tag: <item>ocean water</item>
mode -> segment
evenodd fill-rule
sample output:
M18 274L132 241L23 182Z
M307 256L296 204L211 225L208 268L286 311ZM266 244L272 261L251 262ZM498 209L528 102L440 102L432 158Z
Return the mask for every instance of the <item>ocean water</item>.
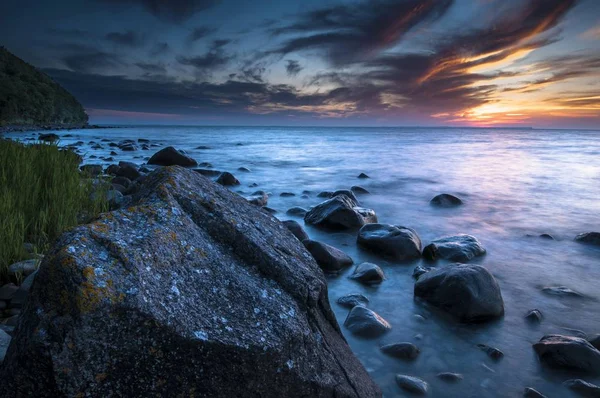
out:
M310 238L334 245L349 254L357 264L367 260L381 266L387 278L381 285L369 288L349 279L353 266L328 279L330 300L340 325L349 312L335 303L337 298L348 293L362 293L370 298L369 307L390 322L393 330L378 339L359 339L341 327L349 344L387 397L404 396L393 380L396 373L419 376L429 383L431 397L519 397L525 387L533 387L550 397L575 397L561 383L574 376L600 385L599 377L548 369L540 365L531 345L547 333L573 334L572 328L590 334L600 333L600 249L572 241L578 233L600 230L600 131L565 131L480 129L384 128L133 127L129 128L61 131L61 146L84 140L80 150L87 163L112 164L90 156L107 156L112 149L100 141L145 138L157 146L148 151L119 152L114 161L127 160L139 163L163 146L172 145L187 152L199 162L210 162L216 170L233 172L243 184L233 190L248 195L258 189L272 193L268 203L282 220L290 218L284 211L293 206L307 207L320 203L317 192L361 185L371 193L359 196L362 206L375 209L380 222L413 227L425 245L434 238L463 233L475 235L487 249L488 254L471 262L485 266L498 280L505 303L505 316L497 321L479 325L465 325L413 299L413 269L421 262L395 263L381 259L356 247L356 232L330 233L306 226ZM400 341L414 342L422 352L415 361L407 362L382 355L378 346ZM466 202L460 208L438 209L429 205L429 199L440 193L453 193ZM585 298L568 298L544 295L541 287L563 285L582 294ZM501 349L505 358L494 362L476 346L479 342ZM456 372L465 375L461 383L447 384L435 377L438 372ZM523 316L536 307L545 315L541 325L531 326ZM89 141L103 144L103 149L92 151ZM26 139L31 133L13 133L9 137ZM539 239L541 233L551 234L556 240ZM280 192L295 192L295 197L279 197ZM308 199L300 197L304 189L312 192ZM236 171L241 166L251 169L249 173ZM356 178L362 171L372 178ZM210 149L194 149L202 144Z

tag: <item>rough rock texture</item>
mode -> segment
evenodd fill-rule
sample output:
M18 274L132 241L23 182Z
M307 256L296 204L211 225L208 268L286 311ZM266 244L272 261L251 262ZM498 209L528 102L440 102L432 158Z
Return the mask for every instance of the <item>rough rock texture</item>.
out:
M228 172L224 172L217 178L216 182L224 186L233 186L240 185L240 183L234 175Z
M585 397L592 398L600 398L600 387L591 383L585 381L581 379L571 379L564 382L563 385L568 388L572 390Z
M385 345L380 348L381 351L387 355L397 358L409 360L415 360L421 351L414 344L407 342L401 342L399 343L394 343Z
M396 381L399 387L411 393L418 395L426 395L428 390L428 383L417 377L397 374L396 377Z
M589 342L582 338L562 335L547 335L541 338L539 342L532 346L542 362L552 367L571 369L575 369L593 373L600 374L600 351L591 345Z
M455 264L439 269L435 269L420 276L414 287L414 296L423 298L431 304L452 314L464 322L480 322L502 316L504 312L504 306L500 288L494 277L483 266L462 264Z
M422 246L420 238L413 229L400 226L396 226L387 224L368 224L360 229L357 241L358 245L384 257L399 261L413 260L421 257L421 250Z
M265 396L374 397L381 393L345 342L329 304L326 280L312 257L281 223L235 194L192 171L176 167L157 170L149 175L129 208L101 215L97 221L65 233L46 257L39 270L14 337L0 371L0 396L46 396L50 397L95 396Z
M430 204L437 207L453 207L462 205L463 203L461 199L453 195L443 193L445 194L440 194L431 199Z
M161 150L156 153L148 160L148 164L154 165L169 166L177 165L178 166L189 167L193 167L197 166L197 161L189 157L173 147L169 146Z
M587 232L589 233L584 233L580 234L575 237L575 241L583 243L585 243L593 245L600 246L600 232Z
M369 299L365 296L361 294L357 293L351 293L353 294L348 294L337 299L337 303L342 306L349 308L352 308L358 305L366 306L369 302Z
M305 231L299 223L293 220L285 220L287 221L283 221L284 226L301 242L309 238L308 234Z
M341 194L317 205L307 212L304 218L305 223L333 229L354 229L359 228L366 224L370 223L377 222L377 218L373 210L358 207L358 203L348 196Z
M477 256L485 255L486 251L482 244L474 236L468 235L457 235L434 240L423 249L423 257L432 260L443 259L460 262L467 262Z
M381 283L385 278L383 270L375 264L366 262L358 265L350 277L352 279L354 279L366 284L372 284Z
M334 247L321 242L314 241L309 239L307 239L302 242L306 248L312 255L320 267L327 272L335 272L339 271L343 268L353 264L353 259L340 250Z
M390 330L391 328L389 323L375 312L363 306L358 305L352 308L347 317L343 325L354 334L366 337L377 337Z

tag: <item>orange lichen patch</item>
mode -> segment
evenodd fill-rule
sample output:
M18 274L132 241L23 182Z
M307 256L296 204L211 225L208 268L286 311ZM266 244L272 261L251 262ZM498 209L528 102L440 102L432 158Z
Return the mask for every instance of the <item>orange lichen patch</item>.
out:
M171 240L173 241L177 241L178 239L177 234L175 232L171 231L168 235Z
M99 373L95 375L95 379L97 383L99 383L103 381L107 378L107 374L105 373Z
M73 257L69 255L64 255L62 259L60 260L60 264L65 267L71 267L71 268L76 266L76 259Z
M79 287L76 302L77 307L80 312L85 313L92 311L105 299L109 300L113 304L121 302L125 299L125 294L123 293L116 294L114 290L114 284L112 280L105 281L104 286L100 286L95 283L96 276L93 267L87 267L81 272L86 280L81 283Z
M106 224L99 221L97 221L91 225L93 231L98 232L105 234L107 234L109 231L109 226Z

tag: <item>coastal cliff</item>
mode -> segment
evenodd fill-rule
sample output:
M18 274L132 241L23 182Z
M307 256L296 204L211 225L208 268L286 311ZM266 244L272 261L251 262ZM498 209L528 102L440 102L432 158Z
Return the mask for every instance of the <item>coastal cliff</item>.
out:
M44 73L12 54L5 47L0 47L0 127L17 129L21 127L40 127L49 126L54 128L79 127L87 125L88 117L82 106L75 97Z

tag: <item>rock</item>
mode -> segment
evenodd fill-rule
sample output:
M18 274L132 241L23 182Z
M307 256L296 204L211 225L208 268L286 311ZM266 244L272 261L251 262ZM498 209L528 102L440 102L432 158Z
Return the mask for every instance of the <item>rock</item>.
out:
M568 388L577 393L585 397L596 398L600 397L600 387L591 383L585 381L581 379L571 379L564 382L563 385Z
M333 195L333 191L323 191L318 194L317 195L318 198L331 198Z
M197 166L204 168L213 168L213 167L212 163L208 162L202 162Z
M354 279L366 284L374 284L381 283L385 278L384 273L380 267L375 264L366 262L358 265L355 269L353 273L349 278Z
M357 293L352 293L354 294L349 294L342 296L337 299L337 303L343 307L352 308L358 305L365 306L369 303L369 299L365 296Z
M234 175L228 172L223 172L216 181L218 183L224 186L233 186L240 185L240 182L236 179Z
M555 240L555 239L552 235L545 233L544 234L540 234L539 237L543 239L550 240Z
M132 182L129 178L123 177L116 177L111 180L111 183L123 186L124 187L127 189L131 186Z
M580 234L575 237L575 241L582 243L591 244L591 245L600 246L600 232L587 232L589 233L584 233Z
M40 261L37 259L31 259L15 263L9 266L8 273L11 275L21 274L27 276L31 274L37 270Z
M542 313L538 309L534 309L530 311L525 315L525 319L533 323L539 323L542 321L543 317Z
M37 269L35 272L26 277L15 293L10 303L11 307L21 308L25 303L34 280L38 272Z
M81 171L91 176L97 176L102 174L103 173L103 169L102 165L98 164L86 164L88 165L83 165L80 167Z
M453 383L463 380L463 375L458 373L446 372L441 372L436 375L437 377L443 381Z
M203 150L208 150L212 148L209 146L202 145L197 147L194 149Z
M542 292L548 295L566 297L583 298L583 295L565 286L550 286L542 288Z
M237 170L241 172L250 172L251 170L245 167L239 167Z
M433 268L427 267L425 267L421 265L417 265L419 266L416 266L414 270L413 269L412 277L418 280L420 276L430 271Z
M149 159L147 163L152 165L169 166L173 166L175 165L185 167L193 167L197 166L197 162L193 159L171 146L169 146L157 152Z
M384 345L379 349L385 354L397 358L408 360L415 360L421 351L414 344L407 342L399 342L401 343L396 343Z
M359 186L356 185L351 187L351 191L355 193L356 194L369 194L370 192L366 189L360 186Z
M128 178L129 180L133 181L142 176L138 169L137 165L129 162L119 162L119 167L116 171L115 176Z
M262 191L258 191L254 193L253 193L251 197L247 200L254 205L262 207L267 205L269 197L268 196L266 192Z
M523 393L523 397L528 398L546 398L545 396L533 388L528 387L526 388L525 388Z
M377 218L373 210L361 208L357 206L357 202L345 195L339 195L319 204L308 211L303 220L308 224L334 229L352 229L359 228L368 223L376 222Z
M111 151L110 154L112 156L116 156L119 154L117 152L113 151Z
M467 262L475 257L484 255L487 252L480 242L474 236L462 234L434 240L423 249L423 257L430 260L447 259L445 260L460 262Z
M303 241L303 243L306 248L311 254L318 264L324 271L331 272L337 272L343 268L353 264L353 260L346 254L340 250L334 247L321 242L314 241L309 239Z
M12 283L8 283L0 287L0 300L8 301L12 299L18 289L18 286L17 286Z
M124 195L120 192L116 190L111 190L106 192L106 197L108 201L109 204L109 208L112 210L120 208L125 202Z
M139 143L149 143L150 141L148 139L138 138L137 141Z
M352 200L355 204L355 206L359 206L359 202L353 191L345 189L341 190L334 191L331 197L342 196L346 196Z
M435 306L450 313L463 322L481 322L502 316L504 312L504 306L500 288L494 277L484 267L477 265L455 264L440 269L436 269L422 275L414 285L414 295L423 299Z
M367 174L363 173L360 173L357 178L361 179L365 179L370 178Z
M294 193L290 192L282 192L280 195L280 197L294 197L295 195Z
M440 194L431 199L430 204L437 207L453 207L458 206L463 204L463 201L459 198L453 195L443 193L445 194Z
M293 207L289 209L288 209L286 213L288 215L303 217L304 217L307 212L307 210L301 207Z
M120 144L118 147L123 151L136 151L137 149L136 145L132 143L127 143L123 144Z
M503 352L496 348L483 344L477 344L478 349L479 348L483 351L491 358L495 360L499 360L500 359L504 356Z
M301 242L309 238L307 234L299 223L293 220L285 220L287 221L283 221L283 223L288 230Z
M6 333L5 331L0 329L0 364L2 363L4 359L11 341L11 336Z
M558 368L575 369L600 374L600 351L583 338L559 335L546 335L533 345L534 350L538 354L540 361L552 367Z
M596 349L600 350L600 334L596 334L588 338L588 340Z
M397 374L396 377L396 382L398 386L407 391L414 394L419 395L426 395L428 391L428 385L426 382L419 378L412 376Z
M175 167L159 169L147 176L130 207L102 214L92 224L79 226L62 235L47 255L33 285L10 349L0 369L0 396L77 396L189 396L191 392L199 396L302 396L379 397L381 392L347 345L328 302L327 281L315 262L279 221L251 205L244 199L190 170Z
M46 134L40 134L38 138L40 141L49 142L54 142L58 140L59 140L60 137L56 134L52 133L48 133Z
M413 260L421 257L421 241L416 232L412 229L400 226L396 226L387 224L367 224L360 229L357 240L358 245L379 255L398 261L404 261Z
M377 337L385 333L391 329L390 324L376 313L373 311L363 306L357 305L351 309L344 323L344 325L348 330L354 334L365 337Z
M270 214L274 214L277 213L277 210L266 206L263 206L261 209L266 212Z
M211 177L218 176L222 174L221 171L208 169L197 168L192 170L202 175Z

